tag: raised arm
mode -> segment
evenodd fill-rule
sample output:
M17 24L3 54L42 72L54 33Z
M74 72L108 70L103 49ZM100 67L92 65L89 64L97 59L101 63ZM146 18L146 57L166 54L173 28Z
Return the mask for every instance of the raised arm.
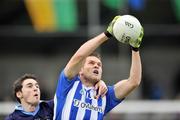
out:
M83 65L85 58L92 53L103 43L109 39L107 38L114 36L113 33L113 26L116 21L120 16L115 16L113 20L111 21L106 30L106 31L95 37L84 43L77 51L72 57L66 66L64 70L66 76L70 79L71 79L76 75L77 75L80 70L82 65Z
M65 75L70 79L71 79L76 75L78 74L80 70L82 65L83 65L85 58L92 53L103 43L108 40L108 38L113 36L113 26L115 22L119 16L115 16L114 18L109 25L106 30L106 31L95 37L89 40L82 45L72 57L68 63L67 64L64 70Z
M85 58L93 52L94 52L96 48L97 48L103 43L108 40L108 37L103 33L101 33L101 34L89 40L82 45L72 57L68 63L67 64L64 70L66 76L70 79L71 79L76 75L78 74L85 59Z
M124 80L119 81L119 82L114 85L115 92L115 96L120 99L124 98L125 97L132 91L137 87L138 87L141 81L142 74L142 70L141 63L140 55L139 51L136 51L132 50L132 60L131 65L129 78Z

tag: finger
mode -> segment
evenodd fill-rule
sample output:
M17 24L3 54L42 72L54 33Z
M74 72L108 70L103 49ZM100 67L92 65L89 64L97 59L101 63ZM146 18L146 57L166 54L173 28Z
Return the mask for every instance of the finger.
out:
M95 85L95 90L98 90L98 84Z
M107 92L107 91L105 87L104 90L102 91L104 91L101 96L104 97L105 96Z
M96 95L93 97L96 99L98 99L100 95L100 91L102 91L100 86L96 91L97 91Z
M99 87L98 92L97 96L96 94L96 99L97 99L101 96L102 92L102 87Z
M104 97L104 95L105 95L107 90L106 87L102 87L102 91L101 96Z

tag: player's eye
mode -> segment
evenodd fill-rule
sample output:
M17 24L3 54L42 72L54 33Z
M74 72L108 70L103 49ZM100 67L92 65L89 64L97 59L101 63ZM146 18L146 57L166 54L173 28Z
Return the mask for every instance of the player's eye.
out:
M93 65L95 63L92 61L90 61L89 64Z
M32 88L32 85L29 85L26 87L31 88Z
M36 85L36 88L39 88L39 85Z
M100 63L96 64L100 67L103 65Z

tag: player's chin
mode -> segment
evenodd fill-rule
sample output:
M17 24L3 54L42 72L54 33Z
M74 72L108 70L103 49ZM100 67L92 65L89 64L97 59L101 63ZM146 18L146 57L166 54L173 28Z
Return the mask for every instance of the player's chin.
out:
M99 80L100 82L100 77L98 76L94 76L93 81L94 79L94 81L96 84Z
M40 100L36 100L30 103L33 105L36 106L39 104Z
M35 98L33 102L34 104L38 104L40 100L40 98L38 97L36 98Z

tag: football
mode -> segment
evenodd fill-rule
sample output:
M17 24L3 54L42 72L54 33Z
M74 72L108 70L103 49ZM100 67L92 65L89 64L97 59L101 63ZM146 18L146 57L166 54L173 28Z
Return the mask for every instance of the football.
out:
M131 15L123 15L119 17L116 21L113 26L113 34L116 39L121 42L124 43L128 44L130 40L131 41L134 40L134 41L138 39L143 32L143 29L141 24L137 18Z

